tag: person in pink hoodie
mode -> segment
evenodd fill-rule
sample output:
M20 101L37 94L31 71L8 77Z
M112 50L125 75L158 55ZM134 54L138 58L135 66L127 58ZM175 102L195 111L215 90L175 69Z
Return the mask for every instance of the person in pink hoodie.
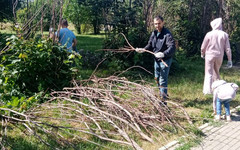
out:
M221 105L223 104L225 108L226 117L227 121L231 121L230 112L230 107L229 102L236 97L236 93L238 89L239 88L237 84L233 83L227 83L226 81L222 80L217 80L212 83L213 96L213 108L216 120L220 120L221 116Z
M213 82L220 79L219 70L222 64L224 53L225 50L228 60L227 67L230 68L232 67L232 56L229 39L228 35L226 32L222 31L222 18L218 18L213 20L210 24L212 28L212 31L208 32L205 36L203 42L201 46L201 57L205 59L205 73L203 91L204 94L212 94L212 89L211 87Z

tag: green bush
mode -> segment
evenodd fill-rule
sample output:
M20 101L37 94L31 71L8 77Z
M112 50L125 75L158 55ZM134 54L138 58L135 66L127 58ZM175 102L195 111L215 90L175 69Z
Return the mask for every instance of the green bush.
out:
M2 103L7 104L7 102L11 102L16 101L14 106L20 106L16 103L25 101L23 100L19 100L35 95L36 93L43 92L47 93L51 90L61 90L64 86L69 86L72 78L80 66L80 61L81 57L80 55L67 52L63 46L54 45L52 41L47 39L32 39L24 40L23 38L19 38L15 36L11 36L7 41L8 49L1 52L0 59L1 62L0 67L0 87L1 99Z
M125 53L110 53L106 55L109 59L107 60L110 61L108 67L110 68L114 68L120 70L126 69L135 65L139 65L147 68L148 69L152 70L153 63L153 59L152 54L145 53L141 54L137 54L136 52L132 51ZM139 26L141 27L134 27L130 29L129 30L127 35L126 33L126 37L131 45L136 48L137 47L144 47L147 43L149 36L146 32L143 27ZM129 46L124 38L121 34L117 34L117 36L115 35L111 35L107 38L104 41L104 45L102 46L106 49L120 49L126 46Z
M149 71L153 72L154 62L154 57L153 55L149 53L145 53L139 54L133 51L130 52L121 54L119 53L105 55L109 57L108 61L108 68L110 69L121 70L134 66L141 66L148 70ZM146 46L150 36L150 34L145 31L143 27L137 27L135 28L131 28L128 33L127 38L132 46L136 48L137 47L142 48ZM124 38L119 34L117 35L119 36L110 36L104 40L104 48L109 49L118 49L125 46L128 46ZM177 57L174 57L172 65L171 64L170 74L178 73L181 69ZM176 55L179 55L177 49L176 51Z

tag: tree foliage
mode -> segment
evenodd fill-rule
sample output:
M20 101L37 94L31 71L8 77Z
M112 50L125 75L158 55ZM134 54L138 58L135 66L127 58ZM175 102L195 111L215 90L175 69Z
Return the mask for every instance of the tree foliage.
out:
M183 50L188 56L199 55L199 49L202 41L206 33L211 30L210 23L214 18L222 17L224 21L224 30L229 34L232 41L237 42L239 41L239 29L238 27L240 23L238 14L240 9L239 6L239 0L190 0L186 1L178 0L97 0L99 1L91 0L68 0L64 1L58 0L51 0L49 1L43 0L33 2L29 1L29 9L32 12L36 12L41 5L46 2L49 2L46 7L50 9L54 8L54 10L48 10L44 15L44 24L52 26L54 24L52 15L55 15L55 25L57 26L59 20L56 14L61 14L61 2L63 2L63 17L66 18L74 24L78 32L81 33L91 31L96 34L103 30L107 33L112 33L117 34L121 32L127 35L132 29L130 28L142 28L141 30L146 34L150 32L154 29L152 22L153 17L157 15L161 15L165 18L166 25L172 32L177 42L179 49ZM37 18L41 20L40 15ZM145 38L144 44L147 40ZM25 12L30 12L26 10Z
M1 52L0 81L0 86L1 100L5 103L13 100L17 97L19 100L22 97L30 97L36 93L43 92L49 93L51 89L52 90L61 90L64 86L69 86L73 76L73 61L76 61L74 67L78 67L81 63L79 61L81 57L67 52L63 46L53 45L51 41L46 39L40 40L42 39L37 40L33 39L24 40L23 38L19 38L15 36L13 36L7 39L9 48L6 50Z

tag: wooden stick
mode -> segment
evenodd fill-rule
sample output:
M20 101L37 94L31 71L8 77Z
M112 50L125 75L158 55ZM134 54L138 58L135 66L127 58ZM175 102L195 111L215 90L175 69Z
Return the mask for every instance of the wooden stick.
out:
M130 46L131 49L135 50L135 49L129 42L126 37L123 33L120 33L124 38L129 46ZM154 55L155 54L151 51L145 49L142 51L147 52ZM160 58L161 62L167 67L169 66L164 62L162 58Z

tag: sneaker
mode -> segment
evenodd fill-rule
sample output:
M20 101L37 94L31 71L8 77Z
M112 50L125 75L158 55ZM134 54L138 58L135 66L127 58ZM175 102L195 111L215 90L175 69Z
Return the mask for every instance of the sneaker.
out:
M220 115L215 115L215 119L213 120L217 121L220 121L221 117Z
M231 115L227 116L226 117L227 122L231 122L232 121L230 116Z
M221 118L221 119L226 120L226 115L222 115Z

